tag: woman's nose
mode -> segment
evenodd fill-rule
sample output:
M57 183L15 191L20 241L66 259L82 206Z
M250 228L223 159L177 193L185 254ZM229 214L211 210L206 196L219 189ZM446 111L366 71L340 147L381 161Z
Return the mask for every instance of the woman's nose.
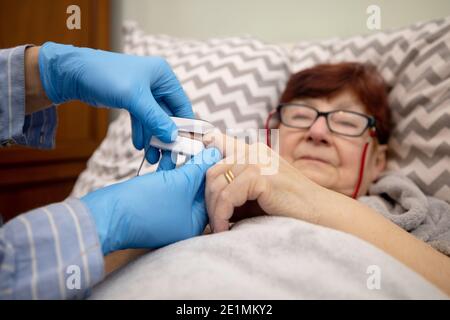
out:
M329 143L330 133L331 133L328 128L325 117L321 116L316 119L316 120L309 129L307 133L307 139L315 143L324 143L328 144Z

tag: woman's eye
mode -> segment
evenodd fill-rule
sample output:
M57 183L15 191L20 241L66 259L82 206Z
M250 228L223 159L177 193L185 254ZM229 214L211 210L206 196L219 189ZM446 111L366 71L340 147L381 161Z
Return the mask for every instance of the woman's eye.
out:
M344 126L354 128L355 128L358 126L354 123L353 123L345 121L339 121L338 124Z
M311 119L311 117L307 115L298 114L296 116L295 114L292 118L295 120L296 119L302 120L307 119Z

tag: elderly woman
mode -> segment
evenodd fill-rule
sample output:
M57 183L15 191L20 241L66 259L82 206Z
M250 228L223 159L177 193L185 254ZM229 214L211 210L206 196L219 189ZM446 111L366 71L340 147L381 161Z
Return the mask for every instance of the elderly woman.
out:
M251 201L256 200L258 209L264 214L291 217L352 234L376 246L417 272L450 295L450 259L355 199L367 193L369 187L385 168L387 144L389 136L390 117L385 86L383 80L373 67L356 63L344 63L332 65L320 65L300 72L292 76L281 99L281 104L271 115L278 120L279 138L278 144L279 154L261 144L244 145L245 153L237 156L236 148L225 148L225 137L213 136L206 140L223 151L224 159L207 172L206 201L212 231L217 232L229 230L229 222L238 207L250 216L260 214ZM267 163L250 163L249 159L255 159L266 152L273 162L279 163L276 174L261 174Z

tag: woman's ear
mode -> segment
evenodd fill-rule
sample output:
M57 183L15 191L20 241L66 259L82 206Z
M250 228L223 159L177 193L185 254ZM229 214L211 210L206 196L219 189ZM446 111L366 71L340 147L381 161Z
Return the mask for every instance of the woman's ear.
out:
M373 161L374 161L372 170L371 179L372 182L376 180L385 169L386 168L387 158L387 144L377 144L374 149L374 153Z

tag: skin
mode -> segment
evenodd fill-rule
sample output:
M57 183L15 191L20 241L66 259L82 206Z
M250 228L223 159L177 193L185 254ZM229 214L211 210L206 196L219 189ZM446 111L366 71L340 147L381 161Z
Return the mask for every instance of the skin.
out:
M27 115L35 112L45 108L51 105L51 102L46 95L41 82L38 62L39 48L41 47L28 47L25 51L25 83L26 95L25 99L26 101L25 112Z
M234 148L227 143L231 138L216 133L206 139L206 144L220 148L225 158L208 171L205 194L211 229L215 232L229 230L229 224L235 212L242 208L248 209L254 213L255 206L264 214L290 217L349 233L374 245L423 276L450 296L450 258L442 254L385 218L367 206L351 198L357 180L362 150L366 141L370 141L367 154L364 177L359 195L363 195L384 169L386 162L386 147L371 140L367 131L363 136L351 138L337 135L329 131L324 118L320 117L309 129L294 129L280 124L280 155L263 144L245 145L237 141ZM364 106L360 104L350 92L343 92L332 99L309 99L307 103L322 111L336 110L347 107L354 111L366 113ZM250 162L250 158L257 159L263 155L270 158L272 163L280 163L275 174L269 175L261 174L267 167L267 162ZM230 169L235 178L229 183L224 175ZM242 148L246 151L236 155L237 150ZM313 156L316 160L302 158Z
M348 196L352 196L357 181L363 147L370 137L367 129L361 137L348 137L335 134L329 131L324 117L319 117L309 130L301 130L280 124L279 128L280 140L280 155L293 166L302 172L305 176L323 187L337 191ZM322 112L338 110L347 110L367 114L366 109L350 91L345 91L331 99L295 99L293 103L303 103L313 107ZM387 146L378 144L376 138L372 142L372 147L367 150L365 167L363 179L359 194L366 194L371 183L376 180L385 168ZM312 160L307 157L314 157L324 161Z

